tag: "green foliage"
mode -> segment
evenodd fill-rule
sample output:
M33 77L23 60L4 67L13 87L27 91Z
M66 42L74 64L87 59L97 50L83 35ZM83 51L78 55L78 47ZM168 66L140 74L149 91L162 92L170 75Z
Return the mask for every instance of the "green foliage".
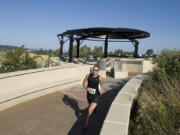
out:
M144 80L140 89L138 95L137 99L136 99L132 110L131 113L129 133L131 135L179 135L180 127L180 84L179 73L180 69L179 65L180 55L180 51L174 50L170 51L168 50L164 50L159 57L154 60L154 62L157 66L152 73L150 73L148 77Z
M92 52L94 53L92 54L94 54L98 57L102 57L103 55L103 47L101 46L95 46Z
M121 55L123 54L123 50L122 49L118 49L114 51L116 55L122 54Z
M75 57L77 56L77 45L76 45L74 46L73 47L73 55L72 53L73 57Z
M179 86L180 81L174 78L171 78L170 82L174 82L172 83L168 83L164 80L160 83L153 80L149 80L149 78L143 82L141 89L141 92L137 101L136 105L134 105L134 109L131 113L130 132L131 135L155 135L153 134L162 135L178 135L180 124L180 90L179 92L180 84ZM154 83L149 83L151 81Z
M59 57L60 53L60 48L59 48L55 50L55 56Z
M180 77L180 50L171 50L173 51L167 50L163 50L160 56L154 59L154 63L156 63L158 68L170 76L173 76Z
M51 60L51 55L50 54L45 62L45 63L44 67L48 67L52 65L53 63L52 58Z
M14 50L19 48L20 47L9 45L0 45L0 50L2 51L6 51L12 49Z
M48 57L45 61L44 65L40 67L48 67L59 66L61 64L58 62L54 62L51 55L48 55Z
M130 51L124 51L124 54L134 55L134 52Z
M0 67L1 65L1 64L5 57L5 52L4 51L0 51Z
M55 55L53 53L49 53L48 57L46 56L42 56L31 54L26 50L25 51L24 46L21 46L21 47L15 50L10 49L5 53L5 57L2 62L0 68L0 73L10 72L15 71L31 69L40 68L48 67L53 66L57 66L61 64L56 60L56 62L52 60L53 58L51 57ZM51 50L48 51L51 52ZM35 56L30 56L33 55Z
M10 72L15 71L28 69L37 68L37 63L36 65L35 57L30 57L28 52L24 49L24 46L21 46L21 47L15 50L9 49L11 50L8 50L6 54L5 59L2 63L2 66L0 68L0 72Z
M54 51L50 49L48 50L40 48L42 49L38 50L32 50L31 52L38 55L48 55L55 56L59 56L59 51L58 53L59 49L58 49L55 51Z
M111 51L110 50L109 55L113 55L113 52Z
M87 55L91 52L91 48L86 45L85 45L81 47L80 48L80 57L87 57Z
M148 49L146 52L147 55L152 55L154 53L153 49Z

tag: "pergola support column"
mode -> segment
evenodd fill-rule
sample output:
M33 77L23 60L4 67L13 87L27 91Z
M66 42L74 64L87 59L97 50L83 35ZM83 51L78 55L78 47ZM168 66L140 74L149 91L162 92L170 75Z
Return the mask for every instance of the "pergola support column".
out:
M108 34L105 39L104 52L104 58L107 58L108 50Z
M76 57L79 58L79 54L80 46L80 40L78 39L76 39L77 45L77 50Z
M115 28L98 27L94 28L90 28L80 29L68 30L62 33L57 35L59 38L61 47L60 50L60 56L62 55L63 51L63 43L64 45L63 39L61 36L67 37L69 40L69 62L72 62L73 44L73 42L76 38L77 42L77 55L75 56L79 57L79 52L80 52L79 48L81 43L80 41L88 40L93 41L103 41L104 43L104 58L108 57L108 42L132 42L135 48L134 53L134 57L137 58L138 56L138 48L139 42L135 39L140 39L149 37L150 35L150 33L143 31L134 29L124 28ZM119 41L122 39L128 39L128 41ZM97 39L99 40L94 40ZM119 40L114 40L117 39Z
M73 48L73 44L74 38L73 40L73 35L70 35L69 40L69 62L72 62L72 56Z
M135 44L135 50L134 57L137 58L138 58L138 44Z
M63 40L63 36L61 35L62 36L58 36L58 37L60 44L59 57L61 58L63 54L63 47L64 41Z
M138 58L138 49L139 41L138 41L134 39L132 40L131 40L135 48L134 54L134 58Z
M63 36L61 36L60 45L60 58L61 58L63 54L63 50L64 40Z

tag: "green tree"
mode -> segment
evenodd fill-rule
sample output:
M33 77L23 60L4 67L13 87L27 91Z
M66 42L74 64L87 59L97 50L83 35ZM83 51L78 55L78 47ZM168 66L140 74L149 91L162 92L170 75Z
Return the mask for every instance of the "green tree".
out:
M124 54L127 54L134 55L134 52L132 51L124 51Z
M113 55L113 52L111 51L110 50L109 55Z
M30 57L30 56L27 50L24 49L24 46L21 46L21 47L15 50L9 49L11 50L8 50L6 54L5 59L2 63L2 66L0 68L0 72L9 72L21 70L30 69L37 68L37 64L35 60L36 57Z
M123 50L122 49L118 49L114 51L116 55L122 54L121 55L123 54Z
M87 57L87 55L91 52L91 48L86 45L85 45L81 47L80 50L80 57Z
M60 48L56 49L54 53L55 53L55 56L59 57L60 53Z
M148 49L146 52L147 55L153 55L153 49Z
M48 51L49 52L47 53L52 55L54 53L53 50L49 49Z
M162 135L179 135L180 119L180 84L180 50L163 50L160 56L153 59L155 65L156 65L152 72L149 73L142 83L141 87L138 91L137 97L134 102L135 103L131 111L130 123L129 127L130 135L155 135L153 134Z
M30 52L40 55L47 55L56 56L56 51L54 51L51 49L48 50L40 48L42 49L38 50L33 50Z
M158 57L154 59L153 60L154 64L155 62L158 68L159 69L163 70L161 71L169 75L170 76L175 76L179 78L180 80L180 50L169 50L165 49L160 53L162 54Z
M39 54L43 54L43 52L44 52L42 48L38 51Z
M76 57L77 53L77 45L76 45L74 46L73 47L73 55L72 53L73 57Z
M101 46L95 46L93 50L93 54L94 54L98 57L102 57L103 55L103 47Z
M73 45L73 49L72 56L75 57L76 57L77 51L77 45ZM81 50L83 51L87 50L85 49L86 50ZM69 54L69 51L68 52Z

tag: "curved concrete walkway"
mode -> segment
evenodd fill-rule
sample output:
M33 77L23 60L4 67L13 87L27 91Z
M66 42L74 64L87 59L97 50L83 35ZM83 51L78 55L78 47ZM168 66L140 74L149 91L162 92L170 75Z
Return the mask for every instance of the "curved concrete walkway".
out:
M88 109L87 108L87 102L85 98L85 93L81 86L76 86L71 88L50 94L21 104L0 112L0 133L3 135L33 135L31 134L38 135L79 135L83 134L82 129L84 125L87 114ZM104 80L105 86L105 93L101 96L99 104L97 109L97 113L92 115L92 119L91 119L89 128L86 134L89 135L99 135L104 120L107 114L111 104L117 94L122 87L127 82L129 78L118 80L106 77L108 78Z

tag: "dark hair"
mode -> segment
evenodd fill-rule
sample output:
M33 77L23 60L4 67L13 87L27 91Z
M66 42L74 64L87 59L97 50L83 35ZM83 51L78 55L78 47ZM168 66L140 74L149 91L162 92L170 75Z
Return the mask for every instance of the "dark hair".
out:
M98 69L99 70L100 69L98 65L94 65L93 70L96 66Z

